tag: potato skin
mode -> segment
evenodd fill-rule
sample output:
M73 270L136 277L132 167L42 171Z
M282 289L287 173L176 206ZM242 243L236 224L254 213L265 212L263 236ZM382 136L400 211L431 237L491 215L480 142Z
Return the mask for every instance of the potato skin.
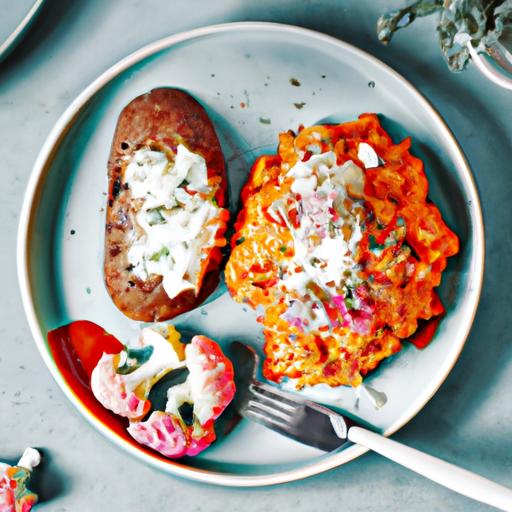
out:
M123 177L128 158L135 151L149 142L165 150L176 150L176 146L181 143L191 151L205 157L209 177L218 176L222 177L221 185L215 197L219 206L225 207L227 184L225 168L221 147L213 126L202 106L186 92L170 88L158 88L136 98L129 103L120 114L114 136L108 163L108 198L106 212L104 267L105 282L109 293L116 306L131 319L148 322L166 320L197 307L213 292L218 285L222 255L219 247L213 247L208 256L208 264L197 297L193 290L186 290L171 300L163 288L161 276L154 276L146 281L141 281L131 271L127 256L134 230L130 208L131 196L130 189L123 184ZM217 233L217 238L223 238L225 227L224 223Z

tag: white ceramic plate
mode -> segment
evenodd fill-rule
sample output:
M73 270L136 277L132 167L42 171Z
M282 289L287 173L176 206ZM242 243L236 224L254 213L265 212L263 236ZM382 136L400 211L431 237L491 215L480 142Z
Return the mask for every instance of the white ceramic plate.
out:
M385 434L391 434L412 418L438 389L458 357L470 328L479 298L483 272L484 240L479 200L467 162L448 128L432 107L408 82L375 58L341 41L302 28L264 23L239 23L204 28L165 38L139 50L104 73L71 104L51 132L37 160L27 189L19 230L19 277L25 310L38 347L53 376L71 401L98 430L129 452L165 471L202 481L237 486L265 485L302 478L338 466L364 453L364 449L354 445L327 455L303 446L256 425L243 422L228 437L199 456L184 462L161 462L126 443L97 420L70 391L51 358L46 341L46 332L73 319L91 319L124 340L135 337L139 326L116 310L106 291L102 274L106 163L117 118L121 108L138 95L160 85L185 88L204 105L215 124L222 143L229 174L232 206L236 206L239 190L256 155L275 150L279 131L324 120L350 121L363 111L381 113L384 125L397 140L411 134L413 138L412 152L424 159L431 186L430 195L461 240L461 253L450 261L440 292L448 311L432 344L422 352L409 345L398 355L385 363L366 380L389 397L386 406L376 411L369 400L361 399L357 408L354 392L349 388L309 390L312 396L360 417ZM234 302L226 295L180 318L178 323L213 337L224 345L236 338L258 345L262 339L252 312Z
M0 0L0 61L4 59L14 48L19 42L39 13L44 1L45 0Z

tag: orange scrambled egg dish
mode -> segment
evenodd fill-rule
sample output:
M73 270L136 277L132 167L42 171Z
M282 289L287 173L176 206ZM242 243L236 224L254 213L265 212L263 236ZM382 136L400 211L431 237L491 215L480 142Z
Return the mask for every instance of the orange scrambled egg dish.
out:
M265 339L264 375L275 383L287 379L297 388L323 383L332 386L360 384L364 376L384 359L399 351L403 340L414 336L420 321L432 335L435 328L431 327L445 310L435 290L439 283L448 258L458 252L458 238L445 224L437 207L427 199L428 187L422 161L410 154L410 138L395 145L374 114L364 114L356 121L335 125L316 126L300 129L298 134L289 131L280 135L278 154L261 156L255 163L242 193L243 207L236 222L231 255L225 271L227 285L234 299L260 309Z

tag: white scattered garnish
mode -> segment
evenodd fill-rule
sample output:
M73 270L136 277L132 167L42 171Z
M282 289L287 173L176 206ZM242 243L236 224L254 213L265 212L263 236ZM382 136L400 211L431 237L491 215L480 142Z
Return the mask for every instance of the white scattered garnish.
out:
M362 388L366 393L368 397L374 408L378 410L382 408L387 402L387 395L383 392L378 390L367 384L363 383Z
M365 168L374 168L379 166L380 164L379 158L377 154L373 148L368 144L363 142L358 145L358 159L364 164Z

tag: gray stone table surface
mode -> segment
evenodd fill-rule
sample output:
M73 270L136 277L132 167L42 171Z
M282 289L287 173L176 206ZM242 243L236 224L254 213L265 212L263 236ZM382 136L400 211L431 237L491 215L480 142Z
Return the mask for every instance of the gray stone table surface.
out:
M206 486L165 475L146 466L119 450L84 422L53 381L33 343L21 305L16 274L15 238L22 197L35 157L53 124L75 96L105 69L134 50L168 34L210 24L246 20L265 20L301 25L336 36L374 54L409 79L439 109L460 142L475 173L483 204L487 241L487 259L483 294L472 333L459 361L443 386L417 417L396 434L395 438L512 487L512 330L510 325L512 297L511 259L512 247L512 94L487 82L473 69L458 75L449 73L438 50L433 19L420 20L396 37L388 49L379 44L375 35L375 21L382 10L403 4L401 0L305 0L157 0L50 0L28 36L0 68L0 164L2 200L0 207L0 268L3 273L4 292L0 312L0 459L15 459L27 444L44 448L46 459L36 483L43 501L37 510L58 512L159 510L272 512L277 511L475 511L491 509L453 493L371 453L324 475L272 488L240 490Z

